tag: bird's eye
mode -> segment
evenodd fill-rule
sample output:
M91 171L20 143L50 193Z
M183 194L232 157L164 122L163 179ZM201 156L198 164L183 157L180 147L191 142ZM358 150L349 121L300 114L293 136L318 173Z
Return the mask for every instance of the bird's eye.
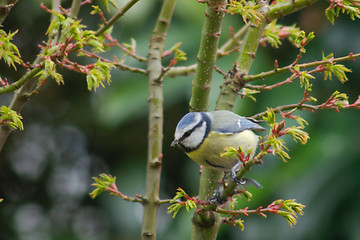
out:
M182 138L183 139L184 139L190 136L192 132L192 130L188 130L190 131L185 132Z
M185 132L179 140L179 142L181 142L185 139L190 136L193 130L188 130L190 131Z

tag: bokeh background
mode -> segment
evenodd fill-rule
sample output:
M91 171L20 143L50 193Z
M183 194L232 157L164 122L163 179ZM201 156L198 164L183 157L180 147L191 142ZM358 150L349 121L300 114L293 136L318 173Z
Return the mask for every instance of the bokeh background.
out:
M145 172L147 137L147 80L143 75L112 70L112 84L94 92L87 91L85 76L59 68L64 75L65 84L60 86L51 80L24 106L23 113L25 130L12 133L0 155L0 197L5 200L0 205L0 240L40 240L54 239L81 240L140 239L142 208L139 204L129 203L105 193L93 200L88 195L92 190L92 177L104 172L116 176L119 190L128 195L145 194ZM256 216L245 217L245 231L229 226L222 226L218 239L246 239L250 240L283 239L297 239L360 240L360 138L359 110L343 110L339 112L330 110L312 113L299 112L310 124L306 128L311 138L308 144L304 146L287 139L291 159L287 164L272 156L266 156L263 165L254 167L248 175L263 184L263 189L249 189L254 194L251 202L243 201L244 206L255 208L268 205L275 199L294 199L306 205L304 216L298 217L298 224L292 229L282 217L269 215L267 219ZM199 166L187 158L181 151L170 146L177 121L188 111L192 76L166 79L164 83L165 113L162 181L160 194L162 198L172 198L179 186L189 194L197 195L199 176ZM318 60L324 54L333 53L337 57L360 51L360 20L352 21L346 16L341 16L332 26L323 15L328 2L320 1L309 8L279 20L282 24L295 24L308 32L315 31L316 38L308 46L302 62ZM3 24L5 31L20 30L14 39L25 61L33 61L39 51L37 45L43 41L50 16L40 8L40 0L19 1ZM166 44L168 48L181 41L181 49L187 53L188 60L180 65L189 65L195 63L204 15L204 5L193 1L178 1ZM118 22L114 25L113 34L119 41L129 43L131 38L137 39L137 53L145 57L149 39L161 5L159 1L141 1ZM297 81L291 85L257 95L257 102L247 99L238 99L234 111L249 117L270 107L298 102L304 96ZM350 81L342 84L336 79L324 81L321 74L313 82L313 95L321 103L336 90L348 93L350 102L354 102L360 92L360 61L345 62L352 71L348 76ZM192 213L181 212L173 220L164 205L159 209L158 226L158 239L190 239ZM279 49L260 47L252 71L256 73L271 69L276 58L281 67L292 62L297 53L286 40ZM227 15L224 21L221 43L230 35L229 27L240 28L242 24L241 17ZM19 78L25 71L20 66L17 72L0 62L0 76L11 82ZM92 29L97 29L99 17L88 14L92 9L89 4L81 9L80 18ZM215 72L210 101L210 110L214 106L223 77ZM218 61L217 66L226 72L232 67L235 58L230 56ZM0 105L9 105L12 95L0 95ZM107 55L120 57L124 54L114 47ZM146 67L127 57L127 63L139 67ZM266 81L284 79L289 75L282 75ZM70 1L64 1L64 7L70 7ZM51 1L43 1L49 7ZM123 0L118 2L120 6L124 4Z

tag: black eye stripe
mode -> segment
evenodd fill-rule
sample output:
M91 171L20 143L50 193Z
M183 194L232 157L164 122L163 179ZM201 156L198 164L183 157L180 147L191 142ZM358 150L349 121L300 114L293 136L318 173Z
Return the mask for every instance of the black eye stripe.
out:
M182 138L184 139L190 136L194 129L192 129L186 132L185 133Z
M178 142L178 146L183 149L187 153L192 151L198 148L202 143L209 133L211 128L211 120L208 115L202 112L200 112L201 116L201 120L191 129L187 131L179 138ZM198 128L202 127L204 123L205 125L205 131L204 136L202 140L197 146L189 148L190 147L185 146L182 142L187 138Z
M180 138L179 142L180 142L187 138L192 134L195 129L200 128L205 121L203 120L200 121L200 122L191 129L184 133L182 137Z

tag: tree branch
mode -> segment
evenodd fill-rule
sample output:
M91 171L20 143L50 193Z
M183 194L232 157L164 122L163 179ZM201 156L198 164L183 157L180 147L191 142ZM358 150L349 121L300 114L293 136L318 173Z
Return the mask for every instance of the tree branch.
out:
M25 78L19 83L23 84L19 90L15 93L11 102L9 108L19 113L24 105L28 100L27 95L32 92L34 87L35 87L37 80L36 76L31 74L32 77L25 77L28 73L24 76ZM10 129L6 127L0 126L0 151L1 151L7 139L11 132L11 129ZM52 4L52 8L55 12L60 10L59 5L60 7L60 0L53 0ZM41 54L39 54L35 60L32 65L36 66L40 63L41 59ZM53 37L49 37L48 41L54 43L56 42L57 36ZM51 20L56 16L52 15ZM33 73L35 72L29 71Z
M303 8L307 7L318 1L319 0L289 0L287 1L278 1L274 4L270 6L268 10L266 11L265 18L268 23L275 19L284 17L284 16L292 13L302 9Z
M13 92L18 89L22 86L30 79L34 77L37 73L41 71L42 67L40 66L37 67L29 71L18 80L17 81L3 87L0 87L0 95L3 94Z
M233 38L230 39L226 42L218 49L217 55L218 59L220 56L228 55L228 53L227 52L236 47L241 45L240 41L243 38L251 24L250 22L246 24L234 34Z
M84 53L86 56L97 59L101 59L104 62L112 63L113 64L118 68L122 70L138 73L140 73L146 75L147 73L147 71L143 69L135 67L132 67L122 63L115 57L115 61L111 61L92 52L86 51L88 50L81 49L80 52ZM60 65L62 64L60 63L59 63Z
M112 26L113 26L115 22L127 12L132 6L136 4L139 0L131 0L121 9L107 22L99 29L97 31L95 35L98 36L102 34L108 29Z
M81 5L82 1L83 0L73 0L70 10L69 17L74 18L76 18L80 10Z
M214 67L216 59L219 39L221 31L221 27L224 16L224 11L226 7L227 0L209 0L207 3L207 7L205 10L205 19L202 31L201 40L197 60L196 74L193 80L192 95L190 102L190 111L208 111L208 103L211 84ZM193 217L192 239L216 239L217 234L221 223L219 214L212 212L196 212ZM203 167L200 180L199 193L200 200L207 200L215 191L219 183L218 180L222 176L222 172Z
M248 75L243 77L244 82L249 82L254 81L259 79L263 79L268 77L283 73L292 69L295 66L292 64L289 65L281 68L277 68L269 71L253 75ZM349 55L342 57L319 61L312 62L308 63L300 64L295 65L300 68L299 69L303 68L307 68L317 66L324 64L341 62L347 60L353 60L360 57L360 53L354 54L350 53Z
M251 67L256 54L257 49L265 28L266 24L264 20L258 25L260 26L251 25L248 30L244 38L235 64L234 65L233 70L229 72L229 74L225 80L224 85L221 86L221 91L217 101L216 109L221 109L232 110L235 101L238 95L237 94L244 85L243 78L249 71Z
M1 5L0 3L0 25L1 25L9 13L10 11L15 5L18 1L19 0L6 0L6 4L2 3Z
M143 239L156 239L157 216L159 204L159 192L162 158L163 123L163 96L162 59L162 54L168 29L171 21L176 1L177 0L164 0L162 6L161 10L151 37L149 47L149 52L147 58L148 70L149 108L149 121L148 144L148 151L146 177L146 192L145 197L147 200L144 204L143 222L141 235Z
M216 57L219 39L221 32L221 26L224 15L224 11L226 7L226 1L224 0L217 1L211 0L207 2L207 7L205 11L205 21L203 26L200 45L199 50L197 57L197 65L196 72L195 76L193 80L192 95L190 102L190 111L206 111L208 107L208 101L212 78L214 66L216 59Z

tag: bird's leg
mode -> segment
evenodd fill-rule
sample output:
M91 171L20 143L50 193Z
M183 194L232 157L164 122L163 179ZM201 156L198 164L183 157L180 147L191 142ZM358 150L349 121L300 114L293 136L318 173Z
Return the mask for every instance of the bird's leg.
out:
M237 171L240 167L242 163L240 160L239 162L238 162L232 167L230 172L231 174L231 176L234 182L238 184L242 185L246 184L246 181L243 179L241 179L239 180L236 175L237 175Z
M246 185L252 184L255 187L261 189L262 185L255 180L250 178L241 178L240 180L236 177L236 173L237 169L241 164L241 162L239 162L232 168L230 173L233 180L236 184L241 185L236 188L240 188L242 190L247 190ZM214 195L210 198L208 200L209 203L215 205L220 205L226 203L227 199L221 199L221 195L224 191L226 186L225 181L226 173L224 173L224 176L221 181Z
M223 204L228 200L224 200L220 198L221 195L224 190L224 185L221 183L220 183L214 195L210 198L208 200L209 203L215 205L219 205Z
M246 178L241 178L240 181L237 177L237 171L240 166L241 166L242 162L239 161L231 170L231 176L234 182L240 185L245 185L250 183L251 184L257 188L261 189L262 187L262 185L255 180L254 179Z
M208 199L209 203L213 204L214 205L220 205L225 203L226 201L227 200L222 200L220 197L225 188L225 180L226 174L224 171L224 176L221 181L215 193L212 197Z

